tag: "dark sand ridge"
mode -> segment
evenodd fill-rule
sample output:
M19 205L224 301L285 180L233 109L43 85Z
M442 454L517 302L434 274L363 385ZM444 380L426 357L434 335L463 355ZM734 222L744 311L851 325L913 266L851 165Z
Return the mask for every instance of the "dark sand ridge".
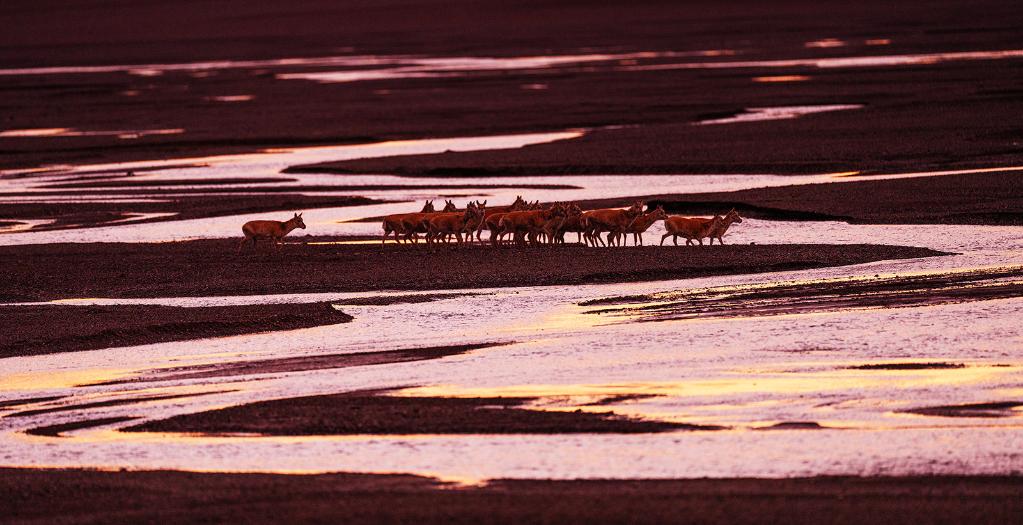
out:
M280 330L285 330L348 322L351 317L335 309L328 303L226 306L186 308L147 305L105 306L44 305L40 306L0 306L0 315L4 320L5 329L0 332L0 358L20 356L91 350L119 346L127 346Z
M426 290L641 281L814 268L891 259L935 256L943 253L925 248L873 245L783 245L680 247L630 247L626 249L594 249L576 245L519 249L442 247L433 249L403 245L287 245L281 254L248 251L236 255L237 240L215 240L170 243L62 244L0 247L0 272L7 277L0 282L0 300L9 302L89 297L157 297L405 290Z
M155 369L143 372L133 378L90 384L81 386L90 386L208 378L273 373L284 373L397 363L434 359L462 354L475 350L510 344L506 342L497 342L402 349L396 350L314 355L271 359L237 361L213 364Z
M723 427L638 419L616 415L612 412L552 411L518 408L524 404L538 399L527 397L412 397L387 395L387 391L356 391L337 394L300 397L263 401L147 422L123 429L130 432L245 433L267 435L360 435L463 434L554 434L577 433L646 433L682 430L719 430Z
M722 214L734 206L744 217L771 220L802 221L840 221L863 224L948 224L1023 225L1023 171L996 171L992 172L939 176L925 176L886 180L871 180L869 176L862 179L831 183L807 184L759 188L728 192L653 195L596 199L577 202L584 209L626 206L638 200L644 200L650 208L661 205L671 214L694 215ZM359 222L378 222L382 217L370 217Z
M476 72L465 78L432 78L329 84L277 79L265 68L231 69L198 79L183 71L143 77L124 73L12 76L3 78L5 128L72 127L87 130L131 129L140 126L184 129L186 133L121 140L114 137L0 138L6 167L180 157L254 150L264 146L363 142L374 139L480 135L631 124L638 128L600 131L585 139L497 155L451 155L388 164L409 173L578 172L766 172L795 173L952 165L993 165L1019 154L1017 130L1009 115L1021 113L1016 59L890 67L819 69L804 67L671 71L583 71L573 66L548 71ZM272 7L233 1L216 6L102 5L84 1L32 3L13 0L0 7L9 30L0 35L0 61L8 67L84 64L118 64L335 55L341 47L354 46L356 53L406 53L445 56L519 56L612 51L734 49L739 55L672 59L698 61L748 60L1010 49L1023 40L1023 13L1005 1L902 2L897 10L878 0L857 3L788 1L767 4L752 2L633 2L626 8L557 1L523 4L425 1L412 4L341 5L323 0L302 0ZM690 122L751 107L836 103L866 104L865 108L782 122L693 127ZM750 80L758 75L811 75L810 81L766 84ZM849 41L845 48L809 49L804 42L832 37ZM251 94L253 100L234 104L209 101L209 96ZM344 166L348 170L376 169L377 165L359 162ZM890 39L890 45L867 46L866 39ZM642 59L641 63L659 63L668 59ZM547 89L522 89L537 83Z
M35 227L33 231L72 229L105 226L136 214L161 213L171 213L175 215L155 217L132 221L132 224L227 216L243 214L306 210L310 209L367 205L382 202L362 197L305 195L294 193L251 195L222 195L183 197L179 196L169 197L146 193L161 201L117 202L17 202L0 204L0 217L14 219L48 219L56 222ZM79 196L88 196L81 192L73 192Z
M30 523L241 522L245 523L318 521L384 523L664 523L684 521L728 523L857 524L882 518L885 523L927 524L934 523L1012 523L1023 510L1023 480L1016 477L826 477L768 480L746 479L658 480L495 480L482 487L455 487L429 478L391 474L332 474L310 475L200 473L165 471L102 472L85 470L0 469L0 488L6 496L0 503L0 511L9 523Z
M730 192L659 196L648 198L651 205L663 204L670 213L720 213L733 205L751 217L799 219L800 215L809 220L833 219L857 223L880 224L964 224L1023 225L1023 171L1000 172L884 180L867 180L829 184L816 184L754 189Z

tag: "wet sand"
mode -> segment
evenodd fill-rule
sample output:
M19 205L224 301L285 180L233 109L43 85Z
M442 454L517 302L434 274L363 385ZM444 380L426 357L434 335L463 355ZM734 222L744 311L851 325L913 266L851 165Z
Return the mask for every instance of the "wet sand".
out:
M589 248L578 245L530 248L462 247L445 246L431 249L423 245L286 245L280 254L249 249L236 255L237 240L215 240L152 244L64 244L0 247L0 271L7 276L0 285L0 300L9 302L91 297L159 297L295 293L449 289L641 281L803 269L852 264L891 259L937 256L943 253L924 248L876 245L800 245L652 246L615 249Z
M81 306L59 305L24 306L0 306L0 313L5 321L5 328L0 334L0 358L91 350L119 346L127 346L309 327L347 322L351 317L331 307L329 303L258 305L187 308L155 306Z
M394 523L662 523L678 521L744 523L858 523L882 519L886 523L1011 523L1023 510L1023 479L1011 477L891 477L858 478L830 477L783 479L618 480L545 481L541 480L495 480L482 487L460 487L417 476L393 474L329 474L321 475L231 474L154 471L105 472L82 470L0 469L0 488L7 495L0 503L0 510L9 523L136 523L142 521L232 522L311 521Z
M272 400L197 413L181 415L128 427L125 431L148 432L174 432L214 434L237 433L284 436L305 435L366 435L465 434L559 434L582 433L646 433L685 430L719 430L723 427L638 419L614 415L614 412L551 411L520 408L524 404L537 399L526 397L421 397L391 396L384 392L357 392Z
M665 321L682 319L744 317L820 313L839 310L912 307L1011 298L1023 296L1023 269L1011 268L900 277L877 276L873 279L836 280L800 283L781 283L749 287L727 287L608 298L586 301L581 305L597 307L588 313L602 315L624 315L639 321Z

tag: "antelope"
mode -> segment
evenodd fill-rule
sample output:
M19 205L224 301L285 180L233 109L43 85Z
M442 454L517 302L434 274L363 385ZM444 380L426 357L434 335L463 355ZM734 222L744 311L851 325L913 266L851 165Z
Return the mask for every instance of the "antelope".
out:
M481 202L477 200L468 202L465 209L467 210L471 208L478 208L484 213L478 216L474 215L464 226L462 232L466 234L466 239L471 245L473 232L477 231L481 224L486 210L485 209L487 201L485 200ZM444 234L438 239L446 243L450 241L454 234L452 231Z
M257 220L246 222L242 227L244 237L239 244L237 253L240 253L245 243L250 240L252 241L253 249L256 249L257 240L261 239L265 239L270 241L272 249L280 250L280 242L283 237L298 227L305 230L306 226L300 213L296 213L293 217L286 221L261 220Z
M564 244L564 235L566 231L574 231L578 233L579 237L578 242L581 242L582 229L581 228L580 219L582 212L581 208L575 203L566 204L566 215L562 218L553 220L544 227L545 233L549 238L549 242Z
M553 219L564 217L566 213L565 206L560 203L555 203L549 208L510 212L506 214L500 219L498 235L505 233L513 233L516 245L525 246L527 234L531 244L538 245L538 235L543 232L544 226ZM534 205L539 205L538 201Z
M637 201L627 209L601 209L584 212L580 220L584 231L583 235L589 245L596 246L603 243L600 237L600 232L610 232L616 235L628 228L637 217L642 213L644 205L641 201Z
M719 215L711 219L699 218L690 218L679 216L669 216L664 219L664 224L666 231L661 240L661 246L667 237L672 236L674 245L678 245L677 240L679 236L686 238L686 245L693 245L692 240L696 238L702 246L702 238L710 236L713 231L723 223L723 218Z
M720 244L723 245L723 240L722 238L732 223L742 223L742 219L733 207L723 218L720 223L713 228L707 233L710 238L710 246L716 237Z
M417 234L421 233L425 234L429 232L424 225L423 220L429 217L430 213L414 213L412 214L405 214L402 218L400 223L407 240L411 240L414 244L418 242L418 238ZM444 213L451 212L455 212L457 208L453 201L445 200L445 207L440 211Z
M488 213L478 227L476 234L478 240L482 243L481 236L481 232L485 227L490 233L490 240L493 245L500 245L501 232L499 224L501 219L509 212L528 209L531 205L520 196L517 196L513 204L501 211L496 208L492 210L488 210Z
M634 245L643 245L643 240L642 235L648 229L657 221L665 219L666 214L662 206L658 206L654 211L639 215L624 231L620 232L616 235L616 242L624 243L628 233L632 233ZM609 244L611 241L610 236L613 235L609 233Z
M426 237L427 243L432 243L445 238L449 235L455 235L460 246L463 241L462 232L472 231L467 227L473 223L478 223L482 218L485 212L485 206L478 206L474 203L469 203L465 211L460 213L458 212L433 214L424 219L423 224L428 230ZM467 233L470 241L472 233Z
M402 222L405 217L418 214L409 213L404 214L397 214L386 216L383 221L384 237L383 235L382 244L386 242L388 236L393 232L396 243L401 243L399 236L400 233L404 233ZM427 200L422 210L418 215L436 212L432 200Z

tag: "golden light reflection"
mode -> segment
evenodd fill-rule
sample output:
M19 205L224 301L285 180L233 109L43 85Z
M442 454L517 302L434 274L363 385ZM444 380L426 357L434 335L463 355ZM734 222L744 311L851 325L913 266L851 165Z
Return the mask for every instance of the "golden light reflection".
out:
M799 362L779 365L770 369L722 371L720 377L678 381L638 382L614 384L542 384L487 387L470 387L451 384L416 387L402 390L391 395L401 396L577 398L581 400L629 394L650 394L668 397L691 398L751 394L794 395L843 391L860 391L872 389L911 389L995 382L1000 377L1017 373L1013 368L994 366L967 366L960 368L932 368L905 370L863 369L850 368L864 362L836 363L815 363ZM897 363L915 362L907 359Z
M812 77L804 75L778 75L776 76L763 76L753 77L752 80L759 83L776 83L809 81Z
M499 333L513 333L532 332L538 335L542 335L546 332L577 331L607 324L607 321L597 316L586 314L586 309L574 304L569 304L553 310L548 315L523 323L503 327L493 330Z
M60 371L38 371L0 375L0 391L27 390L25 391L74 387L82 384L112 381L132 377L136 371L132 369L88 369L84 370Z

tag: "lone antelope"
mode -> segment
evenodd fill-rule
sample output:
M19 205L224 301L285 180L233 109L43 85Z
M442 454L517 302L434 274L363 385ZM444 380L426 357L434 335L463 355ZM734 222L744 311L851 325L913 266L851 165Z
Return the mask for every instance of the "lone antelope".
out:
M604 231L616 235L628 228L642 212L645 205L640 201L636 201L629 209L601 209L588 211L583 213L580 220L584 229L583 236L586 240L588 245L597 246L604 243L599 235Z
M617 234L616 239L616 244L625 242L627 234L631 233L633 236L633 241L634 245L643 245L643 233L651 227L655 222L666 218L666 213L662 206L658 206L654 211L639 215L624 231ZM609 245L612 240L609 238Z
M712 219L698 218L691 218L679 216L669 216L664 219L664 224L666 232L662 237L660 244L663 245L665 239L671 235L674 245L678 245L678 237L684 237L686 240L686 245L693 245L692 240L696 238L702 246L702 238L710 236L723 222L722 216L716 216Z
M258 240L262 239L270 241L272 249L280 250L280 242L283 237L298 227L305 230L306 226L300 213L296 213L293 217L286 221L262 220L257 220L246 222L242 227L244 237L239 244L237 252L240 253L246 242L251 240L254 251Z
M723 218L719 223L708 232L708 236L710 237L710 244L713 245L713 241L716 237L720 245L723 245L723 240L722 238L732 223L742 223L742 219L733 207Z

